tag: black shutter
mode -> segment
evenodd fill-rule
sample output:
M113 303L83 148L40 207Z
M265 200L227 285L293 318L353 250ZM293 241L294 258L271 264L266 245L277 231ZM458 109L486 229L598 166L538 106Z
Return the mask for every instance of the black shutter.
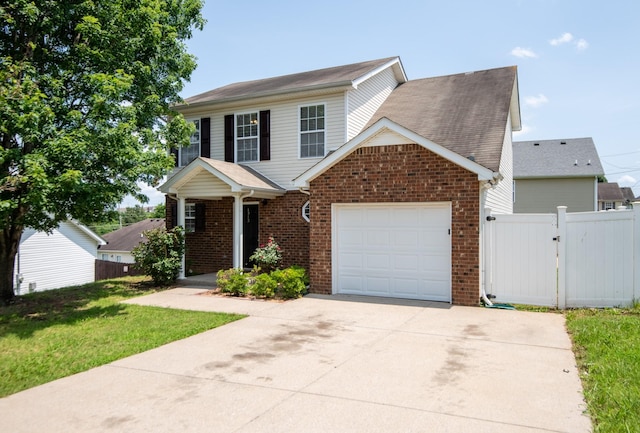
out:
M225 115L224 120L224 140L225 162L235 162L234 153L234 115Z
M177 205L176 203L172 203L170 206L171 212L171 228L173 228L177 226L177 220L178 222L177 215Z
M178 157L179 157L177 148L170 148L170 154L173 155L174 159L174 164L176 168L178 165Z
M259 115L260 137L260 160L270 160L270 110L266 110L264 111L260 111Z
M200 125L200 140L201 138L200 147L200 156L209 158L211 156L210 135L210 118L208 117L206 118L201 118Z
M201 232L205 230L205 211L206 207L204 203L195 203L195 232Z

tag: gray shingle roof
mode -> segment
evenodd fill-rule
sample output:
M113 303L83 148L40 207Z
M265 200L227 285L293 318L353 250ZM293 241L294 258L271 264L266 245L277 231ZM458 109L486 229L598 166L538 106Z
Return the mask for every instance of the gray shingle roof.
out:
M443 146L465 157L472 156L477 163L494 171L498 171L501 157L505 131L517 75L516 66L408 81L395 89L370 120L368 126L385 117L435 143Z
M594 143L591 137L585 138L521 141L513 142L514 178L559 177L580 177L605 175Z
M399 57L390 57L381 59L362 62L346 65L293 74L258 80L234 83L199 94L185 99L185 105L212 102L217 102L282 93L345 85L351 85L354 81L372 71L398 58Z
M141 242L146 241L146 237L142 235L143 231L159 228L165 226L165 220L161 218L155 218L151 219L146 219L106 234L102 236L109 244L98 247L100 251L130 251Z
M620 190L622 194L625 201L631 202L631 203L635 201L635 196L633 191L631 187L620 187Z

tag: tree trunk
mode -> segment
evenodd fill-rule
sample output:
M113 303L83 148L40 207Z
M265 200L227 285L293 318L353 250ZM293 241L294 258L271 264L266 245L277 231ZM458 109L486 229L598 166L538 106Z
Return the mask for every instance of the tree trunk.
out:
M20 240L23 230L22 226L11 225L3 229L0 233L0 297L5 304L11 303L15 295L13 286L14 278L15 259L18 249Z

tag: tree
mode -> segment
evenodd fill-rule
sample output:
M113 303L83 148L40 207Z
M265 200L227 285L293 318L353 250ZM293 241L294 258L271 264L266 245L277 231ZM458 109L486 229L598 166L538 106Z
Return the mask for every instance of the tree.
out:
M147 213L143 207L139 205L135 205L134 207L128 207L123 211L121 216L123 225L130 225L143 220L148 217Z
M204 21L201 15L202 0L4 0L0 7L0 226L0 297L7 303L13 298L13 279L14 261L24 227L49 231L69 217L87 221L96 220L105 210L112 208L129 193L146 203L136 182L142 181L155 186L174 164L166 145L187 145L192 128L181 116L171 111L171 105L180 101L179 93L195 67L195 58L187 53L185 43L195 29L202 29Z
M166 214L166 205L164 204L158 204L151 213L150 217L153 218L165 218Z

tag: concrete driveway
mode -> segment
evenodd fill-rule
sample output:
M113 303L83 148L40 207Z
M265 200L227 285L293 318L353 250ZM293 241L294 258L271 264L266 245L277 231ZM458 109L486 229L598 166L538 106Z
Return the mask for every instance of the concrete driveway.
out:
M250 317L198 335L67 378L0 399L0 432L16 432L279 432L589 432L591 428L582 397L581 386L562 315L451 306L439 303L387 300L374 298L311 296L285 303L243 300L199 295L199 289L177 289L132 300L136 304L170 306L179 308L247 313Z

